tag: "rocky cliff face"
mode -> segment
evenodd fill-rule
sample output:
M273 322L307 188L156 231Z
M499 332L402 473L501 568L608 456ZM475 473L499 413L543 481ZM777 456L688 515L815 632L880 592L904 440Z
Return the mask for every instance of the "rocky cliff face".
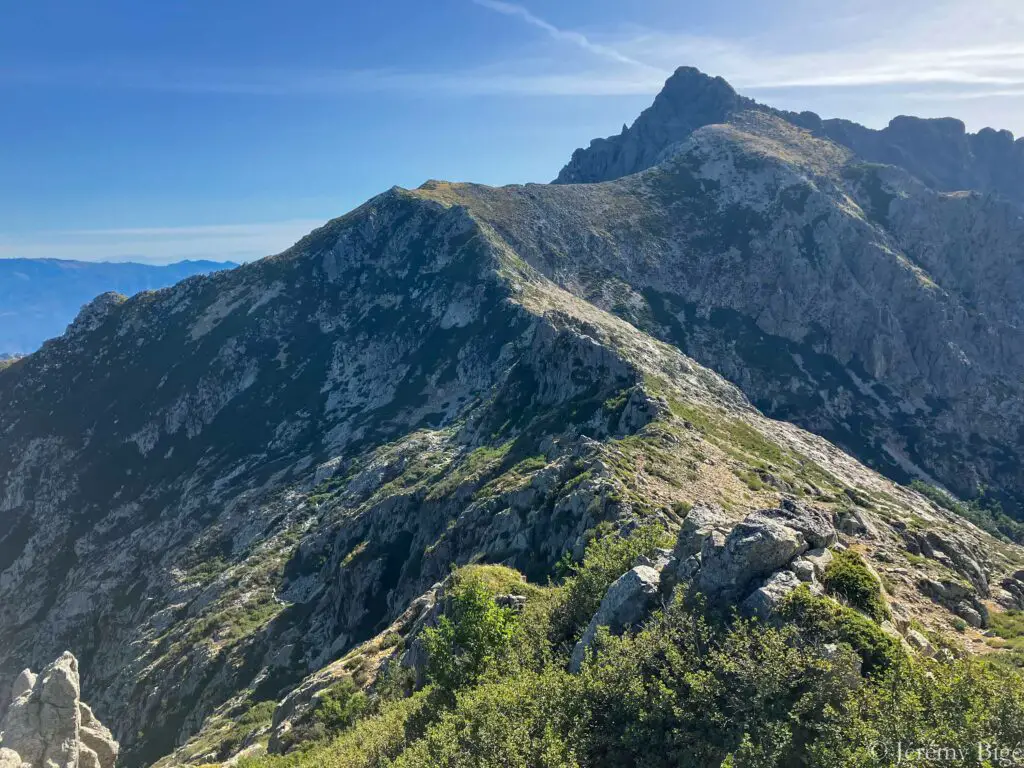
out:
M1024 138L1015 139L1011 131L988 129L969 135L963 122L954 118L932 119L899 116L884 129L877 131L843 119L823 119L811 112L795 113L780 111L740 96L724 81L685 66L676 71L650 108L618 136L594 139L588 149L578 149L556 178L556 183L588 183L612 180L653 167L671 146L687 139L697 128L730 122L744 111L754 110L781 118L822 138L852 150L862 161L901 166L937 192L971 190L996 194L1019 203L1024 202Z
M998 489L1007 505L1019 510L1024 490L1020 446L1024 417L1022 306L1024 218L1015 203L976 193L939 193L898 167L868 165L845 148L819 138L781 118L756 110L733 115L730 124L701 128L650 170L609 183L496 189L470 185L444 188L443 195L485 220L523 258L560 285L675 346L735 382L764 411L822 434L863 460L901 480L924 478L972 496L981 486Z
M15 679L4 718L0 722L0 766L7 768L115 768L119 746L108 729L99 722L88 705L81 701L77 659L67 651L37 675L26 669Z
M856 547L884 577L896 633L966 621L965 643L981 646L987 612L1024 606L1024 553L892 481L924 476L968 492L982 482L1011 499L1021 496L1022 361L1019 208L993 196L938 192L904 169L866 164L851 151L737 96L723 83L688 73L682 79L700 90L696 120L667 96L644 119L659 145L662 115L689 137L681 145L606 155L606 169L648 168L608 183L493 188L432 182L415 191L395 189L315 231L281 256L129 299L106 294L86 307L64 336L0 370L0 690L69 647L83 663L82 688L122 745L124 766L205 764L286 736L289 723L344 670L366 682L428 620L451 564L504 563L544 582L564 555L579 557L595 526L626 528L653 521L681 533L672 558L636 567L683 573L733 601L763 604L813 573L830 546ZM664 577L641 571L615 594L652 594ZM643 611L609 597L608 623L628 624Z

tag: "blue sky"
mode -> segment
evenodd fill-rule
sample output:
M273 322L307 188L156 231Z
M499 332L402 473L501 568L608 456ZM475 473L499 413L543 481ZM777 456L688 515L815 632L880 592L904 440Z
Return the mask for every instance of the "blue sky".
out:
M897 113L959 116L974 130L989 124L1024 133L1024 4L1016 0L833 0L691 2L684 0L536 0L520 5L492 0L394 0L373 4L320 0L180 0L176 2L0 0L0 256L165 261L187 258L249 259L281 250L311 228L395 184L414 187L429 178L505 183L551 180L574 148L631 122L677 65L689 64L728 78L740 91L771 104L848 117L879 128Z

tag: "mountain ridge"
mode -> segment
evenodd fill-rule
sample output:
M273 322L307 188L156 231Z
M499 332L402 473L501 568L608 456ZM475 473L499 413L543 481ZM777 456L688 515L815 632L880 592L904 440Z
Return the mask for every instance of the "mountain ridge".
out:
M99 294L110 291L131 295L141 291L162 288L191 276L236 267L235 263L198 260L186 260L166 265L152 265L129 262L89 262L55 259L13 259L0 259L0 353L23 354L33 351L45 340L60 335L82 306Z
M1024 203L1024 136L1015 140L1011 131L985 128L974 134L968 133L963 122L954 118L929 119L907 116L896 116L885 129L875 130L844 119L824 119L809 111L798 113L778 110L739 95L723 78L708 76L693 67L679 67L650 107L619 135L593 140L589 148L577 150L568 164L560 172L554 183L585 183L611 180L650 168L672 144L685 140L697 127L728 122L733 115L751 110L779 116L796 126L848 148L866 161L902 166L937 191L975 190L998 193L1018 203Z
M985 484L1013 499L1020 489L1020 292L1021 224L1014 204L989 195L935 192L905 169L863 162L853 151L763 109L722 109L722 84L714 82L700 110L729 118L660 148L650 168L601 183L493 187L432 181L415 190L393 188L309 234L281 255L128 298L104 293L86 306L65 334L0 372L0 692L27 666L39 668L67 649L81 661L82 692L121 745L122 767L221 764L248 749L285 748L292 721L346 681L367 691L395 665L416 667L417 633L440 612L451 566L514 569L530 580L513 588L532 595L609 531L624 538L648 527L707 542L708 571L690 548L670 568L711 585L722 575L741 600L748 585L769 610L803 581L822 593L822 568L791 560L796 551L826 560L852 550L878 592L879 616L862 619L899 646L989 654L991 617L1024 606L1024 549L967 522L940 491L927 497L899 483L916 477L970 492ZM734 530L753 530L794 546L752 572L733 573ZM669 584L665 552L624 568L659 568ZM600 615L589 611L568 649Z

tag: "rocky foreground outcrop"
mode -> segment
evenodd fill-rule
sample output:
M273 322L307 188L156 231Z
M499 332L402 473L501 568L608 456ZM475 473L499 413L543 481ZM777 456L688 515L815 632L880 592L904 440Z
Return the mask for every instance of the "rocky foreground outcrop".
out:
M62 656L37 674L26 668L15 681L5 716L0 724L0 768L114 768L120 747L108 729L97 719L89 706L81 701L78 662L72 654L65 652Z

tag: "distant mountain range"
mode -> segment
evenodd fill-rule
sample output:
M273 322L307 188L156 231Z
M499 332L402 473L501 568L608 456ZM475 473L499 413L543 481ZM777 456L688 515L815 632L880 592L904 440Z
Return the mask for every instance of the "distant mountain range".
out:
M233 268L237 264L211 261L187 261L158 266L133 263L99 263L46 259L0 259L0 357L29 353L36 349L46 340L62 334L83 305L104 292L115 292L129 296L145 291L168 287L188 277Z

